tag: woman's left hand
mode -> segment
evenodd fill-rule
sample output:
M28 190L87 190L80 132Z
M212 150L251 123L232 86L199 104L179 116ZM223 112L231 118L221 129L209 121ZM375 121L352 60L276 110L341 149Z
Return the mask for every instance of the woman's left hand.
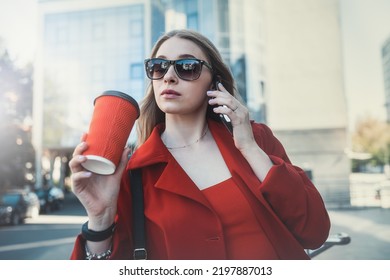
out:
M212 106L218 105L213 109L216 114L222 114L226 115L230 118L233 129L233 136L236 147L241 151L253 147L254 143L256 145L252 129L249 118L249 110L240 102L235 98L225 89L221 83L218 84L218 90L208 91L207 94L210 98L209 103Z

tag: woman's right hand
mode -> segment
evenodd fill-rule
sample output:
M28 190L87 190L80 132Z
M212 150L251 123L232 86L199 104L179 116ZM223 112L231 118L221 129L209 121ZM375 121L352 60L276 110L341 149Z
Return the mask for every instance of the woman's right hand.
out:
M128 160L129 148L125 148L122 155L120 163L116 169L115 173L111 175L100 175L90 172L84 168L81 164L87 160L85 156L81 154L89 148L85 140L87 135L85 133L82 138L82 142L74 149L73 157L69 163L69 166L72 173L71 178L73 192L85 208L89 218L88 228L97 231L106 230L114 221L117 208L117 202L122 174L126 166Z

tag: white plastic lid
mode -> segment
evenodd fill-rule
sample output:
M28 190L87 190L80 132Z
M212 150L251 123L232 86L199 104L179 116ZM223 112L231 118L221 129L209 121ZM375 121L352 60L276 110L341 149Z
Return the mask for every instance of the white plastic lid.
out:
M94 173L102 175L109 175L114 173L116 168L115 164L111 161L107 159L100 156L92 155L85 155L87 159L87 161L83 162L82 165L84 168Z

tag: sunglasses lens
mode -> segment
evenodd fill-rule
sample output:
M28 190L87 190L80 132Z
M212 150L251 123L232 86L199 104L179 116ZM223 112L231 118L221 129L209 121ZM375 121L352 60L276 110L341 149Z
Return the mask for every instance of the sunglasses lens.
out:
M165 60L161 59L151 59L146 62L146 71L148 78L153 79L159 79L163 77L167 71L169 67L169 62Z
M184 59L173 61L162 59L156 58L152 58L154 59L149 59L145 61L145 67L146 73L149 79L155 80L160 79L166 74L171 64L174 63L175 70L177 74L181 79L190 81L198 79L201 73L202 69L202 62L196 59Z
M177 73L180 78L184 80L195 80L199 78L201 71L202 66L200 62L198 60L190 59L185 59L183 60L178 60L175 65Z

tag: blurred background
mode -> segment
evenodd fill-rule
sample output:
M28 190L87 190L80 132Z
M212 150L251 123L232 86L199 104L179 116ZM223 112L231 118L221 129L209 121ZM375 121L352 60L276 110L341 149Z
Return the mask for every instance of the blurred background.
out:
M332 219L332 232L346 231L352 238L351 244L326 251L317 258L328 259L390 259L390 16L390 0L93 0L0 0L0 204L0 246L0 259L67 259L75 237L86 217L70 190L68 161L83 132L87 131L93 108L93 100L106 89L123 90L138 101L143 98L147 84L142 61L148 57L153 44L162 33L176 28L190 28L201 32L214 42L234 75L238 89L250 111L252 119L268 124L285 147L294 164L304 168L322 195ZM133 131L128 142L135 139Z

